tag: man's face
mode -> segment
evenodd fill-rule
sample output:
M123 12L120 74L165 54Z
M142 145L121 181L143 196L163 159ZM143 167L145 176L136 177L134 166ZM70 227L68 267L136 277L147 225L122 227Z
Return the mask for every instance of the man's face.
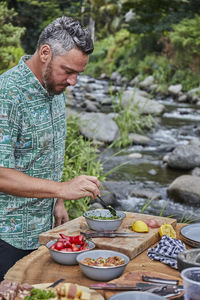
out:
M77 80L77 76L84 71L88 61L88 56L81 51L75 48L74 48L64 55L60 56L56 56L49 61L45 67L43 71L43 78L44 85L48 92L53 95L57 95L63 92L67 86L71 85L75 85Z

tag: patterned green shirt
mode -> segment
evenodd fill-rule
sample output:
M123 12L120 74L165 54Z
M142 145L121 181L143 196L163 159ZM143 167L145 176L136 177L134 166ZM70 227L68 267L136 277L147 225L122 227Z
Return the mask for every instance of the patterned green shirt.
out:
M0 167L12 168L34 177L44 178L56 181L61 181L64 160L65 138L66 131L65 100L64 94L54 96L50 96L27 66L24 61L31 57L29 55L21 58L19 64L0 76ZM53 224L53 210L56 199L52 199L24 198L0 193L0 238L5 241L14 246L21 249L35 249L39 247L38 236L39 234L52 228Z

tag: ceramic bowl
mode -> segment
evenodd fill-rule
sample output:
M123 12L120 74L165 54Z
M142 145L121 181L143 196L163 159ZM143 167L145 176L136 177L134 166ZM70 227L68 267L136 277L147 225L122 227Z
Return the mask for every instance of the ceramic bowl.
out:
M108 281L118 277L123 273L126 267L130 260L129 257L122 253L116 251L108 250L93 250L86 253L82 253L77 256L77 261L82 271L88 278L99 281ZM96 259L100 257L106 258L110 257L114 257L112 256L119 256L124 259L124 263L123 265L102 267L94 266L87 265L82 263L83 260L88 257L91 258Z
M186 268L195 267L200 267L200 248L198 249L192 249L183 251L178 254L177 258L177 262L178 268L180 272Z
M125 212L117 211L117 219L103 219L112 217L112 215L109 210L105 209L97 209L95 210L90 210L84 213L83 215L85 218L87 223L90 228L91 229L95 231L113 231L117 230L120 226L123 220L126 216ZM97 218L99 219L94 219Z
M77 259L76 261L77 256L81 253L89 252L91 250L95 248L95 244L91 241L88 241L88 246L90 247L86 250L71 252L65 252L57 251L49 248L53 245L53 244L57 242L57 239L53 240L52 240L47 243L46 246L48 249L51 256L54 261L60 264L67 265L74 265L78 264Z
M146 292L133 291L129 291L127 292L122 292L112 296L112 297L109 298L109 300L163 300L167 298L158 295Z

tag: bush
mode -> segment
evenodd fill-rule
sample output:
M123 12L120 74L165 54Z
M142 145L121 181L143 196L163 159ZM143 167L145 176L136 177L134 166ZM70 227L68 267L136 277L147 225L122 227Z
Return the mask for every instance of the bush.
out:
M7 6L6 2L1 2L0 5L0 60L0 73L1 73L12 67L18 63L19 59L24 53L24 52L20 45L20 38L23 33L25 29L24 28L16 27L11 23L16 15L17 15L13 9L9 10Z
M184 19L178 24L173 26L173 31L168 34L172 44L175 50L174 60L178 67L184 68L188 68L188 67L194 70L195 72L200 73L200 54L199 50L200 44L200 16L196 14L195 18L189 19Z

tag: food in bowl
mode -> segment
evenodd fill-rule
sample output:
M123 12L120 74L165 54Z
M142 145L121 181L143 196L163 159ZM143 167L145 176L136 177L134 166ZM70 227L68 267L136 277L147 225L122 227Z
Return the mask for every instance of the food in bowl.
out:
M96 209L94 210L90 210L84 213L83 215L85 218L87 223L90 228L91 229L97 231L113 231L118 229L122 223L123 219L127 216L126 215L124 212L118 211L116 212L116 216L113 216L108 209Z
M85 239L83 235L72 236L68 236L63 234L60 234L61 237L56 240L58 241L54 243L50 248L52 250L66 252L72 252L88 250L89 248L88 242Z
M108 257L106 258L100 257L96 259L87 257L82 261L80 262L86 265L101 267L116 266L124 264L125 262L124 258L122 258L119 256L111 256L113 257Z
M78 264L76 258L78 254L85 252L87 252L95 248L95 244L91 241L87 241L82 235L82 237L78 236L65 236L62 234L60 234L61 237L57 239L52 240L47 243L46 246L49 250L52 259L58 263L66 265L73 265Z
M100 281L106 281L111 280L120 276L124 271L126 267L130 260L129 257L122 253L115 251L109 250L105 250L101 249L103 250L92 250L86 253L82 253L77 256L77 261L83 273L89 278ZM109 265L105 266L85 264L84 262L89 260L90 259L95 261L97 262L101 257L101 260L106 261L106 259L110 260L111 258L113 261L113 257L117 257L117 261L119 258L122 263L123 260L122 264L113 265Z

